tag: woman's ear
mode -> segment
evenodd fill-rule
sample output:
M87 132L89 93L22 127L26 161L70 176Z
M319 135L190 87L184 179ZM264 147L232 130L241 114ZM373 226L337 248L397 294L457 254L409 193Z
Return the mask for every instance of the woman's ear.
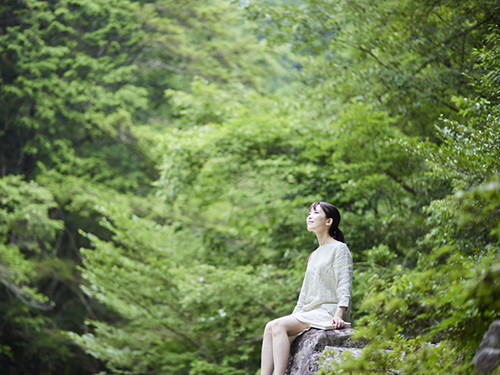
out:
M325 223L327 224L325 225L331 226L333 224L333 220L332 218L328 218Z

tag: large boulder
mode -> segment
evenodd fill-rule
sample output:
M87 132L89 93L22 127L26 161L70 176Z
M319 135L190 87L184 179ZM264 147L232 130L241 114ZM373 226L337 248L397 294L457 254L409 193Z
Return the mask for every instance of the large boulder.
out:
M315 329L311 329L299 336L292 342L287 368L286 375L314 375L318 370L318 360L322 352L327 348L332 348L339 354L346 350L352 350L355 356L359 350L367 344L366 340L353 341L352 335L356 330L349 328L345 328L337 330L331 330L327 331Z
M500 364L500 320L495 320L490 326L488 330L484 335L478 351L473 360L474 366L479 374L491 374Z

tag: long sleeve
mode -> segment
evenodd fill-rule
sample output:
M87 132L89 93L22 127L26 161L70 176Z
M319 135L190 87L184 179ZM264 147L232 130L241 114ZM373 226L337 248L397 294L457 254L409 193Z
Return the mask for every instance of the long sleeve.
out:
M296 305L292 313L292 314L295 313L302 311L303 308L305 304L305 298L307 286L306 285L306 278L304 278L303 285L302 285L298 300ZM307 269L306 272L307 274Z
M295 313L302 311L304 304L304 297L303 288L302 288L298 299L297 304L294 309L292 313L292 314Z
M338 306L349 307L352 293L353 264L352 257L346 245L344 247L337 249L334 264L334 271L336 282L336 288L338 300Z

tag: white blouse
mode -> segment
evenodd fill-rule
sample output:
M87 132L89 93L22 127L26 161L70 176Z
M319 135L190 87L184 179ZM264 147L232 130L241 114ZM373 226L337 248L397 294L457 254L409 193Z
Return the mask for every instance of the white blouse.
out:
M353 263L351 254L346 244L336 240L335 242L318 247L311 255L309 259L303 283L297 304L292 314L295 317L300 321L308 323L327 321L332 318L339 306L347 308L342 320L349 321L350 319L352 288L353 268Z

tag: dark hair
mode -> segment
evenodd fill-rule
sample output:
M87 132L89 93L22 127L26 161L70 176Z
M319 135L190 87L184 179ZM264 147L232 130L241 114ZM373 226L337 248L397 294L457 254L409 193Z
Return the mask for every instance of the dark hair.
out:
M343 242L345 242L343 233L339 228L339 226L341 219L339 210L333 205L326 202L315 202L310 206L309 211L316 208L319 205L325 213L326 218L332 218L333 221L330 227L329 232L330 236L336 240Z

